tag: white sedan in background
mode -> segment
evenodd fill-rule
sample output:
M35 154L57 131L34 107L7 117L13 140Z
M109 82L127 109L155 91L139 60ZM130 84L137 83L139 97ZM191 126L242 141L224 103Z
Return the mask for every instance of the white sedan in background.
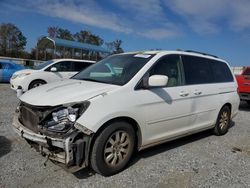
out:
M19 87L20 89L20 86L23 92L24 92L28 90L39 86L44 84L53 82L72 77L72 76L94 63L96 62L94 61L86 60L64 59L56 59L48 61L47 61L34 67L34 69L27 69L15 72L11 78L10 80L11 88L15 90Z

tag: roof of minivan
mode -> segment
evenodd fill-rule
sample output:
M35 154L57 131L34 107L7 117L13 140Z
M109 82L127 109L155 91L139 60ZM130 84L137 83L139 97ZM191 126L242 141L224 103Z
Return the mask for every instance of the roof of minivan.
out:
M136 53L141 54L163 54L161 55L168 54L173 54L171 53L175 54L190 55L201 57L217 60L219 60L225 62L226 62L226 61L222 59L212 55L203 53L195 52L190 52L179 50L154 50L150 51L141 51L127 52L122 54L138 54Z
M82 62L83 61L93 63L97 62L96 61L90 60L78 59L64 58L61 58L57 59L51 59L51 61L77 61Z

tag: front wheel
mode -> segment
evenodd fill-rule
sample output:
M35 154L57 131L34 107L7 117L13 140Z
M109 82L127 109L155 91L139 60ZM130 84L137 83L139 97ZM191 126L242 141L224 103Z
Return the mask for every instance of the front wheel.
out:
M226 134L228 131L230 125L231 119L231 112L229 107L228 106L224 106L220 111L218 116L216 124L213 130L214 134L219 136L222 135Z
M94 143L90 159L92 168L98 173L105 176L109 176L119 172L126 166L130 159L132 155L135 144L135 133L133 127L129 123L120 121L118 122L114 122L108 125L97 137Z
M34 80L36 81L32 81L29 86L28 88L29 90L40 86L44 84L46 84L46 82L42 80Z

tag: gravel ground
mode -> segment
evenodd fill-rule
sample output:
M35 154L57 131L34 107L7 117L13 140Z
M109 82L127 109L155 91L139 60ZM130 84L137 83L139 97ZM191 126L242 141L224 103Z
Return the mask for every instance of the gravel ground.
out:
M13 132L10 127L12 121L13 113L18 102L14 92L10 90L8 84L0 84L0 187L99 187L120 187L174 187L178 188L191 187L250 187L250 107L244 103L241 104L239 114L235 119L232 127L227 135L219 137L211 135L208 131L191 136L148 149L135 154L128 168L116 175L107 178L95 173L89 169L85 169L77 173L72 174L57 166L48 160L47 166L44 166L45 158L36 153L24 140L18 138Z

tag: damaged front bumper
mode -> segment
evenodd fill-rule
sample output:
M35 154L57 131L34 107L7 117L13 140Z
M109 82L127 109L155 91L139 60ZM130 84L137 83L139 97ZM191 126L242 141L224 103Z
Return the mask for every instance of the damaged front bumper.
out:
M18 118L18 114L15 114L13 121L13 128L16 133L23 138L32 146L39 152L44 156L46 156L50 159L57 162L64 164L70 171L76 171L87 166L88 166L89 150L92 136L86 135L79 131L73 132L65 138L56 138L36 133L28 129L20 122Z

